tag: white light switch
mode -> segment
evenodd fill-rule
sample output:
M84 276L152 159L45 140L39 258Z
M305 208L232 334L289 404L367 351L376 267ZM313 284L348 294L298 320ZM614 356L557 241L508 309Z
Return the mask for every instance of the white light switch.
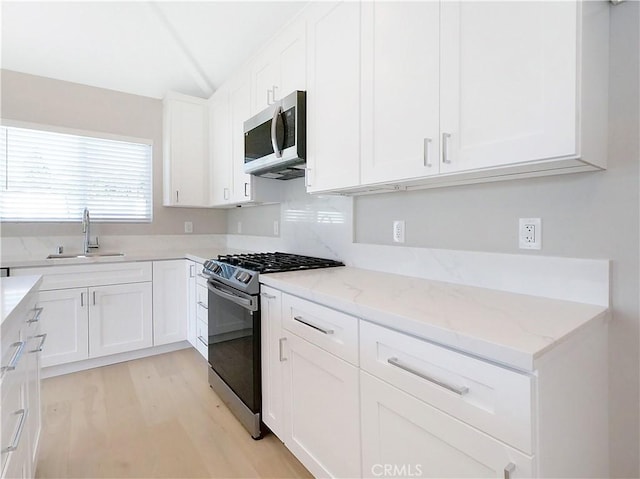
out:
M192 233L193 231L193 223L190 221L185 221L184 224L184 232L187 233Z

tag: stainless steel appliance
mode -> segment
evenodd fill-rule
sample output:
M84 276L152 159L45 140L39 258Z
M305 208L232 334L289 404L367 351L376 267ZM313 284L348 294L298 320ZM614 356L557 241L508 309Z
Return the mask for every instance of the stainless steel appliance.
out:
M203 274L208 277L208 342L209 382L211 386L255 439L262 437L261 413L260 327L259 274L342 266L339 261L276 252L220 256L204 263Z
M244 171L253 175L269 178L285 180L304 176L306 161L306 91L295 91L248 120L244 122L245 144Z

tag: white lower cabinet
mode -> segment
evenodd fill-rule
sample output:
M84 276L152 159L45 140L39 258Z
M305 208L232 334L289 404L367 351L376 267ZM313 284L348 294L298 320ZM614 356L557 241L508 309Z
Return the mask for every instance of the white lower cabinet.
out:
M89 308L89 347L90 357L97 357L145 348L153 346L152 303L152 283L136 283L128 284L104 286L96 288L88 288L91 296L91 304Z
M533 458L505 444L414 397L362 371L360 375L361 400L363 477L372 477L482 478L522 478L534 476Z
M283 364L284 359L282 347L285 340L282 334L282 292L261 284L261 363L262 385L262 420L277 437L284 441L283 406Z
M41 316L42 328L47 334L47 344L41 353L42 368L146 348L153 346L153 317L152 266L150 262L95 265L80 265L37 268L12 268L12 275L19 276L39 273L43 278L37 305L44 309ZM182 289L187 289L183 278Z
M190 262L186 260L153 261L153 346L177 342L187 339L188 315L188 290L190 271Z
M47 335L41 333L40 321L42 310L36 308L37 290L36 281L26 297L2 323L0 334L0 469L0 479L31 478L35 476L41 425L40 376L40 355Z
M89 358L88 313L88 293L87 288L72 288L59 290L41 291L38 300L38 304L45 312L42 321L47 334L47 348L42 351L42 366L47 367L81 360Z
M284 399L285 422L284 443L315 477L360 477L360 441L358 368L336 357L292 333L285 333Z

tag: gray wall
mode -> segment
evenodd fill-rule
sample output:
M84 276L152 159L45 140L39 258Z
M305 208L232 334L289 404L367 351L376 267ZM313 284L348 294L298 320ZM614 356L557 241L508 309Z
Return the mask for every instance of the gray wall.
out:
M0 114L2 118L62 127L149 139L153 140L153 222L144 224L116 223L97 223L92 232L99 235L110 235L179 234L184 232L184 221L193 221L194 234L224 233L226 229L226 214L225 210L172 208L162 206L162 104L160 100L20 73L1 69L1 99ZM80 234L80 225L73 223L2 223L2 236L70 235Z
M406 221L406 246L587 258L607 258L612 260L612 322L610 328L610 426L611 468L613 476L623 478L640 477L639 452L640 403L639 384L640 291L639 252L640 245L639 224L639 169L640 159L639 136L640 2L630 1L611 8L610 103L610 132L608 168L605 172L576 174L408 192L356 197L354 203L354 240L361 243L392 244L392 221L400 218ZM272 235L272 221L281 217L281 212L270 206L230 211L228 219L229 233L235 233L237 221L242 221L244 234ZM527 252L517 248L517 226L519 217L542 217L543 247L542 252ZM260 218L252 227L243 226Z

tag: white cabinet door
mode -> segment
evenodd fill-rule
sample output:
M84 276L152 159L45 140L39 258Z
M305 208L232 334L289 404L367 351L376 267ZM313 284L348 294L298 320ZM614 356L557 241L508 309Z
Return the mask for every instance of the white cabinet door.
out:
M439 64L440 60L439 39L440 6L439 2L367 2L362 5L362 184L372 184L428 176L438 173L439 133Z
M441 138L442 142L441 173L468 170L572 155L576 155L577 100L576 77L577 47L577 2L441 2Z
M209 104L210 142L210 164L211 168L210 175L210 196L212 205L223 205L231 201L232 176L231 171L231 142L229 112L229 97L226 89L219 89L211 98Z
M252 114L258 113L270 105L296 90L305 90L306 84L305 51L306 35L304 22L296 22L282 31L270 45L254 62L251 75L253 88Z
M44 291L39 292L38 306L43 308L41 319L43 331L47 332L47 340L46 347L42 352L41 358L43 367L52 366L89 358L88 303L89 299L86 287L60 290Z
M163 160L164 166L164 192L163 205L168 206L208 206L208 190L207 186L208 170L208 159L207 148L208 144L207 107L206 100L178 94L170 93L164 100L163 104L164 112L164 156Z
M364 477L397 477L401 475L409 477L447 478L522 478L534 476L533 459L406 393L366 373L361 371L362 457L362 469ZM504 471L513 468L508 477Z
M284 439L283 430L283 362L284 358L282 349L284 340L282 333L281 319L282 315L281 302L282 293L261 284L261 355L262 387L262 420L277 437Z
M249 202L252 198L252 176L244 172L244 121L248 120L251 115L250 100L250 83L248 75L242 75L235 80L230 89L229 98L230 115L231 155L230 155L232 178L232 188L231 201L235 203Z
M336 3L320 3L313 5L313 15L308 22L309 35L307 49L308 84L307 97L307 192L317 192L349 187L359 185L360 178L360 2L340 2Z
M197 319L196 282L196 274L197 268L201 269L201 265L194 261L189 261L188 296L187 300L188 304L188 316L187 339L193 347L197 347L197 327L196 323Z
M97 357L149 347L153 346L152 323L152 283L146 282L89 288L90 305L89 324L89 332L91 357Z
M36 464L38 451L41 428L41 355L48 335L41 330L41 319L44 310L34 310L31 315L32 316L26 324L26 338L27 344L25 349L25 353L27 364L27 381L28 405L29 417L28 415L30 449L31 455L30 460L34 468Z
M289 333L285 335L284 398L285 424L284 443L315 477L335 477L352 478L361 476L360 459L360 434L359 391L358 368L317 347L293 334Z
M153 345L156 346L185 340L187 336L188 316L188 288L190 268L189 261L185 260L172 260L168 261L153 261Z

